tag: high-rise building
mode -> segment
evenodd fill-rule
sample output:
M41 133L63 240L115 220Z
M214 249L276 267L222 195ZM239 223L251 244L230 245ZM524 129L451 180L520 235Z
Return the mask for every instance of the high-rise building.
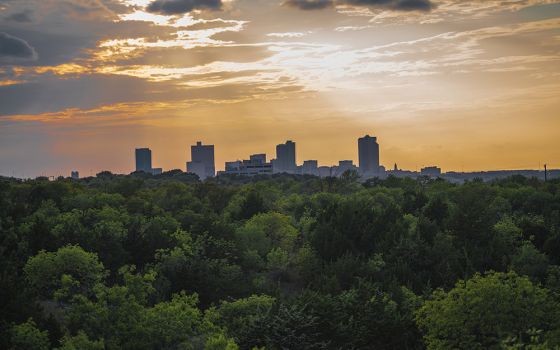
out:
M193 173L199 176L200 180L205 180L206 178L215 176L215 164L214 149L214 145L203 145L200 141L195 145L191 146L191 161L187 163L187 172Z
M78 171L71 171L71 178L75 180L78 180L80 178L79 173Z
M379 145L377 142L377 138L366 135L366 136L358 140L359 156L359 169L361 174L365 176L371 176L378 175L379 171Z
M274 164L274 172L277 173L287 172L288 173L293 173L297 170L296 159L296 145L293 141L288 141L284 144L277 145L276 150L276 159L273 164Z
M147 173L151 173L152 171L152 153L150 149L148 148L137 148L135 152L136 164L136 171L142 171Z

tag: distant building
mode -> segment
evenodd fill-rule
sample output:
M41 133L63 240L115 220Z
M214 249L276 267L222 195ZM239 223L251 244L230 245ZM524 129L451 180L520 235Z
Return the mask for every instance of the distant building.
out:
M356 171L360 170L354 165L352 160L341 160L340 162L339 160L339 165L333 167L333 176L338 177L342 176L346 171Z
M202 142L198 141L196 145L191 146L191 161L187 163L187 172L193 173L199 176L200 180L205 180L206 178L215 176L215 164L214 149L214 145L202 145Z
M321 177L329 177L334 176L332 167L326 166L322 166L318 168L318 175Z
M360 173L364 176L375 176L379 174L379 168L380 164L379 155L379 145L377 142L377 138L366 135L366 136L358 140L359 158L359 169Z
M304 161L303 165L301 167L301 174L304 175L313 175L317 176L319 175L318 166L318 161L316 160L306 160L308 161Z
M421 169L421 173L419 173L423 176L427 176L436 178L441 176L442 174L442 169L436 166L429 166L431 167L426 167Z
M148 173L152 173L152 153L150 149L148 148L138 148L135 150L136 170L136 171L140 171Z
M135 152L136 164L136 172L143 172L148 173L154 175L158 175L162 174L163 170L162 168L152 168L152 151L148 148L137 148Z
M296 145L293 141L288 141L284 144L277 145L276 150L276 158L273 163L274 169L274 173L295 173L297 169L296 160Z
M71 178L75 180L78 180L80 178L79 173L78 171L71 171Z
M269 175L273 173L272 163L267 163L266 154L254 154L256 155L251 155L249 160L238 161L228 162L225 163L225 171L219 173L219 175L229 175L248 176L265 175Z

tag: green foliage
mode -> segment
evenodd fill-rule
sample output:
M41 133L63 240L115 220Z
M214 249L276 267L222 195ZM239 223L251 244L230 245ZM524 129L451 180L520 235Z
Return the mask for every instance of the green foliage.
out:
M220 335L215 335L211 337L207 340L205 345L204 350L238 350L239 348L232 339L228 339L222 334L218 334Z
M254 216L243 225L236 233L237 240L241 251L253 250L257 251L260 256L264 257L269 253L272 248L280 248L286 251L291 251L298 234L297 230L292 226L289 217L280 213L270 212L272 213L259 214Z
M243 349L263 344L262 326L267 323L267 319L271 313L275 302L275 298L265 295L254 295L247 298L241 299L231 302L222 301L218 308L209 309L205 317L211 322L226 329L228 335L235 339L236 343L240 345Z
M48 350L50 344L48 334L48 332L39 330L33 320L29 319L27 322L13 326L10 331L11 339L11 350Z
M89 339L87 335L83 331L79 331L77 335L73 336L64 336L61 341L61 346L56 350L104 350L105 348L104 341L102 340L93 341Z
M447 293L441 290L435 291L430 300L426 301L417 314L418 324L425 334L424 338L429 349L499 349L504 341L512 337L523 340L529 338L531 329L539 329L549 332L557 329L560 312L559 306L546 289L532 283L529 279L512 273L491 273L484 276L477 274L472 278L466 281L459 281L453 289Z
M24 268L24 272L30 287L36 293L40 296L51 300L56 294L61 297L79 293L90 293L94 285L102 281L105 275L104 267L99 261L95 254L86 252L80 246L66 246L59 249L55 252L48 252L42 251L34 257L30 258Z
M139 173L125 176L106 173L79 181L38 179L27 181L0 178L0 349L202 349L364 349L483 348L532 349L553 348L560 343L560 265L560 182L514 177L490 183L475 181L459 185L440 180L400 178L374 179L363 183L351 172L340 178L321 178L283 174L253 178L221 177L203 182L178 170L155 176Z

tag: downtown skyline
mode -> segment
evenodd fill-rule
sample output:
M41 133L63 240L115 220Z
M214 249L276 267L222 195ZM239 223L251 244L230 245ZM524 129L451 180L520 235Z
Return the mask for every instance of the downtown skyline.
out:
M12 176L65 175L78 168L85 177L106 169L125 174L135 167L129 150L146 145L154 152L154 164L165 169L184 169L190 145L199 140L216 145L216 170L223 170L224 162L256 153L275 154L275 144L290 138L298 142L298 159L318 159L321 165L331 165L344 158L358 162L355 140L371 129L382 142L381 164L415 170L436 164L446 170L465 171L516 169L560 168L560 1L544 0L471 1L445 0L398 1L218 0L0 0L0 175Z

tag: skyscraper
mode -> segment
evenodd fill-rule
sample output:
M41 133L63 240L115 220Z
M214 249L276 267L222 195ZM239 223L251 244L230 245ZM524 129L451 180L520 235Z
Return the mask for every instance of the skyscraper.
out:
M196 145L191 146L191 161L187 163L187 171L198 175L201 180L203 180L209 177L215 177L215 164L214 149L214 145L202 145L202 142L198 141Z
M359 156L359 169L361 174L367 176L373 176L379 174L379 145L377 142L377 138L366 135L366 136L358 140Z
M274 173L280 173L284 172L291 173L295 172L297 168L296 161L296 145L293 141L288 141L284 144L277 145L276 150L276 159L274 162Z
M150 149L148 148L139 148L135 150L136 166L136 171L142 171L147 173L151 173L152 171L152 153Z

